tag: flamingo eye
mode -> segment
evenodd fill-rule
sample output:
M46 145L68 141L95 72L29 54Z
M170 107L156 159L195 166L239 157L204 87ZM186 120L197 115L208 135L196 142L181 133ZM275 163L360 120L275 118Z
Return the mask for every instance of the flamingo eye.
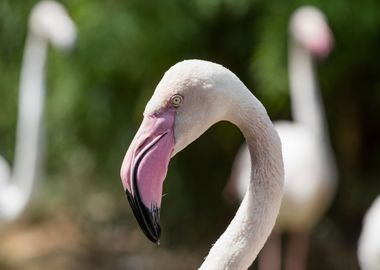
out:
M183 102L183 96L182 96L178 94L174 95L173 95L170 100L171 104L175 107L179 107Z

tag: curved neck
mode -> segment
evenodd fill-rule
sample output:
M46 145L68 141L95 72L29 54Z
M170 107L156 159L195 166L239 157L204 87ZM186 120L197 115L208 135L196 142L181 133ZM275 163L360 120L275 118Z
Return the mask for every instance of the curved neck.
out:
M316 138L327 142L327 130L325 122L324 110L319 91L319 86L317 81L315 78L315 74L312 56L306 49L297 42L290 38L288 55L289 61L289 77L292 114L294 121L310 129L316 136Z
M44 68L46 57L47 42L29 32L26 42L23 58L23 62L21 71L19 95L19 107L17 123L14 165L12 176L13 180L13 185L17 185L26 201L27 201L31 193L33 183L37 175L40 151L40 141L42 125L42 119L45 95L44 82Z
M240 128L244 135L248 145L251 157L252 167L250 184L243 200L235 216L226 230L217 241L211 249L200 269L247 269L252 263L265 243L273 228L282 201L283 167L281 149L281 143L277 134L262 104L244 87L244 93L239 101L239 111L235 113L229 120Z

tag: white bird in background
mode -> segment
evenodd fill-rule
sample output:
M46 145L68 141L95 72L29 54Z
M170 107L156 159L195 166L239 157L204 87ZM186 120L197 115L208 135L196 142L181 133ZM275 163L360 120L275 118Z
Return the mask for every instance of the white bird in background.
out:
M45 98L45 81L44 70L48 43L49 41L55 46L62 49L66 49L73 45L76 35L76 29L73 22L62 5L54 1L41 1L32 9L29 19L29 30L27 36L21 71L19 95L19 109L18 113L13 171L11 172L10 167L4 158L0 156L0 221L3 222L11 221L18 217L27 204L31 195L33 185L38 175L38 170L40 158L42 122Z
M315 75L313 63L313 57L325 57L330 51L333 43L332 36L325 17L321 11L314 7L306 6L295 11L290 20L289 31L288 58L291 102L293 122L281 121L274 124L281 138L285 171L284 194L283 201L273 234L261 253L259 265L261 269L281 269L281 248L279 232L289 232L289 237L285 265L285 269L292 270L301 270L306 268L307 254L309 235L314 227L320 220L330 204L335 193L336 185L336 167L329 141L323 108ZM226 188L227 196L234 195L242 199L249 179L250 169L249 156L247 146L243 145L237 156L232 172L231 179Z
M188 60L176 64L166 72L145 109L143 121L125 156L121 170L121 178L129 201L136 218L146 236L156 244L160 238L159 212L161 203L163 182L166 175L170 158L187 146L215 123L224 120L232 122L240 128L248 143L253 170L250 184L240 207L230 225L213 246L200 269L229 269L240 270L247 269L263 246L273 227L281 204L283 183L283 167L280 140L263 106L231 71L219 65L210 62L198 60Z
M364 218L362 230L359 240L358 250L358 254L359 264L362 270L380 270L380 195L375 200L370 208L366 214Z

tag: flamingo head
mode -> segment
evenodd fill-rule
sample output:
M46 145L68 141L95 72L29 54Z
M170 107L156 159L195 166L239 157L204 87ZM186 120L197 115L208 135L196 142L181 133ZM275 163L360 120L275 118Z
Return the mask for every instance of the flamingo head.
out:
M43 0L35 5L31 13L29 20L29 25L30 29L34 34L43 39L47 41L51 41L54 46L64 49L69 48L73 45L76 38L76 29L74 24L72 20L68 14L65 8L59 3L55 1L51 0Z
M130 204L136 218L145 235L152 241L158 243L161 230L159 220L163 183L167 173L170 158L184 148L198 137L214 123L225 118L228 99L223 99L221 93L225 89L217 85L226 80L226 69L219 65L201 60L189 60L178 63L167 71L158 85L144 112L144 118L141 125L128 149L121 167L121 179Z
M305 6L296 10L293 14L291 18L289 27L290 33L295 41L308 50L312 55L316 57L323 58L327 56L330 52L333 46L334 41L332 33L328 25L327 20L325 16L320 10L315 7L311 6Z

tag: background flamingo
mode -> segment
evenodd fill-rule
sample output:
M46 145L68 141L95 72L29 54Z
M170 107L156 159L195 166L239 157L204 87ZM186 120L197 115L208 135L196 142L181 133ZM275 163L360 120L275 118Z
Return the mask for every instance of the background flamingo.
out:
M222 66L209 62L198 60L191 60L178 63L166 72L145 109L143 121L125 156L121 170L122 182L135 216L146 236L153 242L158 242L160 235L159 215L162 193L162 187L170 158L195 140L213 124L222 120L227 120L238 126L246 138L250 151L253 170L251 184L239 209L227 229L213 246L200 269L247 269L260 251L272 229L281 203L282 195L283 169L280 140L263 106L234 74Z
M284 198L276 226L276 230L290 233L285 264L286 269L292 270L305 269L306 264L309 234L321 218L330 204L335 192L336 182L336 168L328 137L324 114L313 64L313 57L325 57L330 51L332 44L332 36L323 13L315 7L305 6L295 11L290 20L289 29L289 72L290 88L293 122L283 121L274 124L279 133L282 143L284 159L285 173ZM243 145L237 156L227 191L235 190L237 197L243 199L244 191L248 183L250 168L248 151L246 145ZM260 256L260 264L263 269L280 269L281 246L278 232L274 232L270 240Z
M380 212L380 195L375 200L370 208L366 214L364 218L362 231L360 236L358 248L358 257L360 266L362 270L375 270L380 269Z
M29 20L29 31L27 36L20 78L19 107L16 136L14 166L13 172L4 158L0 156L0 221L11 221L18 217L27 204L29 200L34 183L38 175L38 170L40 159L42 121L45 98L44 71L47 50L47 46L49 41L58 48L65 49L69 47L73 44L76 34L76 30L74 24L63 6L57 2L53 1L41 1L35 6L31 12Z

